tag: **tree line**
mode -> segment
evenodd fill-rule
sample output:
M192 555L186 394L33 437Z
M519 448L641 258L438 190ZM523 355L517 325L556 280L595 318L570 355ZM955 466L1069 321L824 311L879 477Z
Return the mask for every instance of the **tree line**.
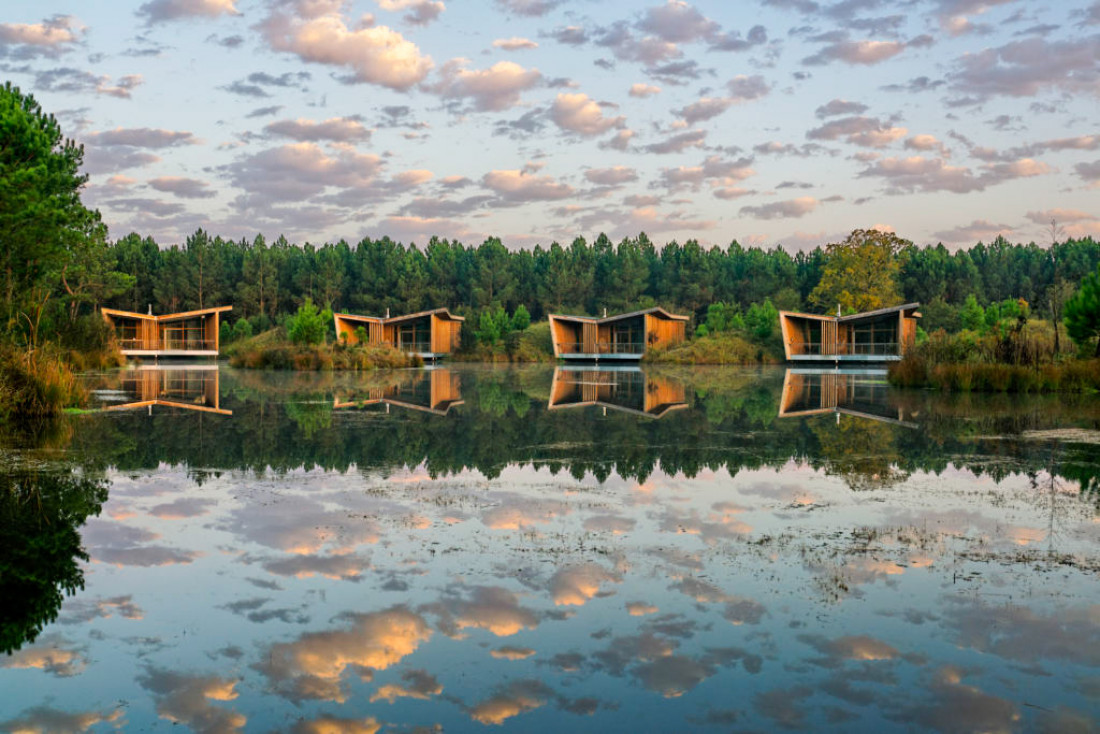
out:
M769 300L777 309L828 312L836 308L819 289L829 261L840 254L821 247L793 254L782 248L744 247L734 240L728 247L704 247L694 240L657 246L643 233L615 244L602 233L590 243L580 236L565 246L558 243L511 252L495 237L475 246L433 237L424 248L384 238L316 245L291 243L281 236L269 244L261 234L250 240L223 239L199 229L180 246L162 247L153 238L132 233L105 246L102 272L116 271L133 277L127 286L104 297L101 304L136 311L175 312L221 305L233 305L233 317L274 324L308 299L334 310L377 315L406 313L444 306L467 315L501 307L511 312L522 304L536 321L551 313L613 313L657 305L694 316L702 324L710 305L719 301L746 309ZM934 319L927 327L962 328L960 314L969 297L984 305L1022 300L1028 303L1032 314L1048 317L1072 294L1075 285L1100 265L1100 245L1090 238L1069 239L1046 246L1011 243L1002 238L953 251L941 245L920 247L896 238L884 267L894 275L892 297L924 303Z

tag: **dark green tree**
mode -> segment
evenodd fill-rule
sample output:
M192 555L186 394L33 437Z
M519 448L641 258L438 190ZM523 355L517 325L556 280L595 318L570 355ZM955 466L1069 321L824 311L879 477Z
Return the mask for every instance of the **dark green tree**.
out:
M1084 278L1077 293L1065 303L1065 323L1068 334L1079 347L1084 348L1093 338L1098 339L1093 356L1100 357L1100 265L1096 271Z

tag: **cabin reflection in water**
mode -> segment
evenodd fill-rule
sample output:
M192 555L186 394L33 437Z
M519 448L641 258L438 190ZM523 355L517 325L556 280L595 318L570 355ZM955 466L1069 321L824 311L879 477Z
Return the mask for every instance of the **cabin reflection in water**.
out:
M809 416L829 413L844 414L912 427L916 427L903 407L892 403L890 399L891 390L884 371L807 370L787 369L780 400L779 417Z
M686 392L683 384L665 377L648 374L640 368L590 369L571 367L557 367L554 373L548 409L557 409L587 406L598 406L659 419L670 411L687 407Z
M393 376L390 382L365 389L357 396L336 396L333 407L337 409L357 408L381 404L423 411L438 415L446 415L451 408L463 404L459 376L445 367L425 370L401 372Z
M220 408L219 370L216 365L200 366L164 368L156 366L144 366L123 371L120 382L120 391L131 400L123 403L104 406L108 410L122 410L146 407L151 408L156 405L231 416L233 411Z

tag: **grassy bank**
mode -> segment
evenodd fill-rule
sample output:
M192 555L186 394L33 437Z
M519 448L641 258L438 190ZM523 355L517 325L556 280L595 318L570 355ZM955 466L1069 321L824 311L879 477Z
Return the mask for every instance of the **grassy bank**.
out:
M48 347L24 351L11 348L0 349L0 417L38 417L59 415L66 408L83 407L87 400L87 393L77 378L73 369L57 348Z
M224 350L228 357L231 366L246 369L268 369L305 371L336 370L362 371L420 366L423 362L418 356L405 354L388 345L368 345L346 346L339 344L296 345L288 341L277 328L254 337L234 343Z
M553 348L549 323L544 321L529 325L526 329L510 332L502 341L492 345L480 343L460 351L453 356L453 361L501 363L533 363L554 361Z
M654 363L716 365L738 365L777 364L783 361L782 354L776 351L774 347L753 342L738 334L730 332L721 332L716 334L699 337L667 349L650 350L643 358L643 362Z
M951 335L938 331L926 341L909 350L901 361L890 366L888 379L892 385L903 387L930 388L953 392L1002 392L1006 393L1091 392L1100 391L1100 359L1077 358L1054 350L1052 329L1044 321L1016 329L981 335L966 331Z

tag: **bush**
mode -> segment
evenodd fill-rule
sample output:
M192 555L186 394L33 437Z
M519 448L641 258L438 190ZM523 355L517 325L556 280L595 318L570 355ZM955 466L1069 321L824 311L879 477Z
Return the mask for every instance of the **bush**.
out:
M252 325L249 320L242 318L237 321L232 330L232 340L241 340L250 338L253 334Z
M666 349L649 350L643 357L643 361L648 362L686 364L743 364L778 363L782 361L781 355L766 347L750 342L742 336L731 332L727 332L698 338Z
M313 303L311 299L307 297L296 313L287 320L286 326L288 335L292 343L299 345L307 345L320 344L324 339L326 331L326 325L321 313Z
M55 349L39 349L23 352L6 349L0 353L0 415L23 417L58 415L66 408L84 406L88 395L71 368Z

